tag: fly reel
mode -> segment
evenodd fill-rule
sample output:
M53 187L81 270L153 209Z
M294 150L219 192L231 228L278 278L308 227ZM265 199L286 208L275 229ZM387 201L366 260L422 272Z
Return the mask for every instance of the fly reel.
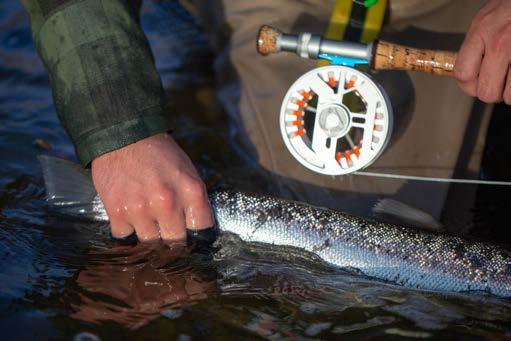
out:
M315 69L303 75L291 86L284 99L280 113L280 128L287 148L300 163L314 172L329 175L349 174L368 166L377 159L384 150L389 141L393 125L393 115L390 102L382 88L367 75L355 69L357 65L367 65L374 70L403 70L416 71L445 76L452 76L457 53L437 50L423 50L382 41L366 44L325 39L319 35L304 32L297 34L284 33L270 26L262 25L258 33L256 43L257 51L262 55L284 52L294 53L302 58L329 60L332 65Z
M290 87L283 101L280 112L280 129L286 146L295 159L312 171L327 175L339 175L348 174L367 167L380 156L389 141L392 132L393 116L390 102L385 93L369 76L353 68L339 65L331 65L314 69L304 74Z

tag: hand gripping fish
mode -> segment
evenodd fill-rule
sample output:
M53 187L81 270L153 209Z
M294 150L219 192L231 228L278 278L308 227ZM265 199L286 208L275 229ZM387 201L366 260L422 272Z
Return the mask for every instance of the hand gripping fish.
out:
M402 226L375 222L335 211L265 196L225 191L211 193L210 198L218 229L222 232L232 232L248 242L257 242L297 247L312 252L328 263L341 268L355 269L367 276L412 288L448 292L484 292L499 296L511 297L511 253L504 248L484 243L467 241L462 238L424 231ZM92 184L90 174L79 166L71 162L47 156L40 156L47 190L47 201L53 207L66 214L103 221L108 220L105 210Z

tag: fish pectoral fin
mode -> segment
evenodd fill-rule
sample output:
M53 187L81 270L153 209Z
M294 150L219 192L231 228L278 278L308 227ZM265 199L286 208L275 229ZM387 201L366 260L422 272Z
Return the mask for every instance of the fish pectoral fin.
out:
M396 200L390 199L380 199L375 205L372 210L376 215L387 215L398 222L410 225L432 231L440 231L444 229L444 226L431 215L428 213Z

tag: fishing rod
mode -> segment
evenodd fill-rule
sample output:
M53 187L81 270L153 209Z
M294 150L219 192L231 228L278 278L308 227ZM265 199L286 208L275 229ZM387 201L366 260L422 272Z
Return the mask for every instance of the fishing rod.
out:
M257 51L263 55L282 52L292 52L303 58L314 59L324 59L329 60L335 65L341 65L353 67L357 65L368 64L375 70L404 70L424 72L444 76L452 76L454 66L457 54L450 51L419 49L382 41L366 44L344 41L328 40L319 35L315 35L306 32L295 35L284 33L277 29L263 24L259 31L257 41Z
M356 69L360 65L365 65L375 70L405 70L422 72L440 76L452 76L457 53L448 51L419 49L382 41L366 44L325 39L321 36L305 32L298 34L289 34L272 27L265 25L260 28L257 38L257 51L263 55L285 52L293 53L303 58L329 60L331 65L316 68L304 74L292 84L285 96L281 106L279 119L281 134L288 150L298 162L312 171L327 175L339 175L352 174L375 177L394 178L422 181L468 183L488 185L511 185L509 182L412 176L360 171L377 160L389 143L394 123L392 107L385 90L367 74Z

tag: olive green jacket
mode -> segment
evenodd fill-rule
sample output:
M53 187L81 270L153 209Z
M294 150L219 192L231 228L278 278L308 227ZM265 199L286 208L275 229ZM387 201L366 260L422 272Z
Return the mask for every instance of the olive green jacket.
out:
M54 102L59 118L72 139L79 159L83 165L87 165L97 156L115 150L149 136L169 130L169 126L163 115L163 90L148 43L139 25L138 14L139 1L113 0L22 0L30 18L33 41L47 69L53 91Z

